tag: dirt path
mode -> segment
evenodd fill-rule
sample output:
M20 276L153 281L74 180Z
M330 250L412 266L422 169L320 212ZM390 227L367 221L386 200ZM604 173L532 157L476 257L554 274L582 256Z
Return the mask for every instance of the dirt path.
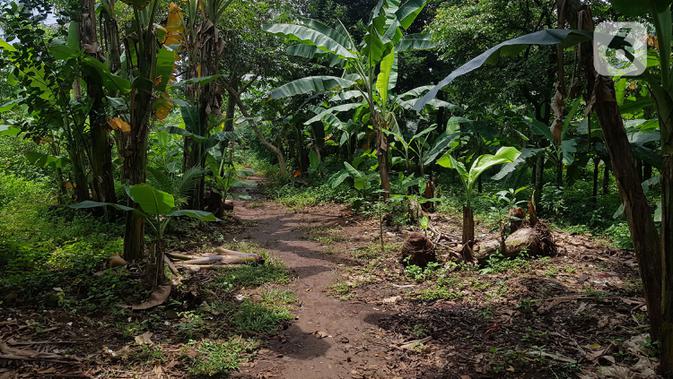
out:
M296 321L263 349L252 364L241 371L240 375L244 377L313 378L391 377L386 369L386 351L391 346L375 323L386 314L375 306L341 301L330 296L327 291L337 278L339 259L326 253L319 243L310 240L306 234L312 228L338 225L343 219L338 209L326 208L319 210L325 214L309 213L297 213L272 202L241 203L236 204L236 216L245 221L252 222L253 226L246 229L242 239L253 241L268 249L273 256L281 259L297 276L289 286L297 295L300 306L296 314Z

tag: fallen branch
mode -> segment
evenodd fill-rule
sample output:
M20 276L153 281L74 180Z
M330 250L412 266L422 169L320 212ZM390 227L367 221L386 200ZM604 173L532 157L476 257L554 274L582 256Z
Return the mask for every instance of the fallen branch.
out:
M174 252L166 252L165 254L174 259L183 260L189 260L194 258L194 256L187 255Z
M195 258L183 261L179 263L183 265L200 265L223 264L233 264L250 263L257 262L262 258L255 254L249 254L239 253L242 255L212 255Z
M46 360L59 363L71 364L79 362L79 359L73 357L65 356L53 353L41 352L30 350L13 348L9 346L4 342L0 341L0 359L15 360L28 360L33 361Z
M202 269L225 268L233 268L245 266L241 264L204 264L200 265L190 264L178 263L178 267L185 268L191 271L196 272L197 272Z

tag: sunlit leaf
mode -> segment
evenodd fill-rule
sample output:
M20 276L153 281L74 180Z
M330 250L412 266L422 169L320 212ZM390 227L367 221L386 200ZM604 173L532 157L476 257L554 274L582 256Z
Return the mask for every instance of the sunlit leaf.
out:
M149 215L167 215L172 212L175 207L175 202L174 197L170 194L155 188L148 184L138 184L127 187L127 193L132 200L139 205L142 210Z
M109 125L111 129L119 131L123 133L128 133L131 131L131 127L129 123L122 119L118 117L115 117L107 120L108 124Z

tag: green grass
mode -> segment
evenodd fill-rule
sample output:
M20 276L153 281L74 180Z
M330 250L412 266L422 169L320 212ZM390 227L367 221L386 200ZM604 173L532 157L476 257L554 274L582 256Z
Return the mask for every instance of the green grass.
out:
M279 262L267 256L263 264L255 265L249 265L222 269L214 280L208 285L216 290L220 290L230 292L237 288L244 288L257 287L267 283L287 284L290 280L290 274L286 267Z
M281 325L295 318L286 305L273 305L262 303L256 303L246 298L240 305L233 315L232 324L237 331L244 334L261 335L267 335L277 331Z
M261 294L261 303L270 306L282 306L295 304L297 301L297 296L294 292L287 290L275 289L271 289L266 291Z
M63 207L54 207L51 200L53 196L46 182L37 179L31 180L0 172L0 252L0 301L11 304L29 301L34 304L40 302L52 307L82 307L91 310L111 306L126 294L135 292L134 285L128 278L128 272L122 268L105 271L101 276L92 274L102 269L108 257L123 252L122 226L104 223L86 214Z
M423 290L418 293L418 298L422 300L430 301L443 300L459 300L463 298L463 295L459 292L444 286L438 286Z
M235 336L227 340L222 341L206 339L191 343L196 354L191 359L189 371L192 375L209 377L224 376L228 375L230 372L238 369L240 364L245 358L245 354L254 351L257 347L257 343L251 340L245 339L239 336Z
M493 254L488 257L485 267L479 270L481 274L494 274L512 271L521 271L530 267L529 257L524 252L515 258L511 259L503 256L499 253Z
M338 282L330 287L330 291L340 299L344 301L349 300L352 296L352 291L353 287L349 284L345 282Z
M192 339L197 337L201 335L206 331L207 327L205 321L200 313L196 311L184 311L177 314L181 317L179 323L175 324L175 328L180 336L187 339Z
M269 185L266 189L267 194L278 202L287 207L297 210L326 203L351 203L353 199L356 195L352 189L343 185L336 188L333 188L327 184L321 184L313 186L303 186L299 187L292 183L284 183L286 184Z

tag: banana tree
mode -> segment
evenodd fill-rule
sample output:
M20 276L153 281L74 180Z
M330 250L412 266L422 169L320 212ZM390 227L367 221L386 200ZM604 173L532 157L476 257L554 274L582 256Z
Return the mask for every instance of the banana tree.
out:
M388 198L391 190L388 153L389 147L387 137L384 131L390 129L396 122L395 114L392 112L391 91L396 87L398 54L406 50L430 48L432 44L427 36L420 34L403 35L427 4L427 0L410 0L400 6L400 0L380 0L373 10L361 44L357 45L342 23L337 30L315 20L308 20L294 24L273 24L264 29L270 33L286 36L296 44L291 47L291 53L309 58L320 56L329 60L333 63L341 64L344 70L342 76L313 76L295 80L273 90L270 95L276 99L292 96L332 91L339 92L352 88L358 92L368 107L376 136L378 168L384 198Z
M168 23L165 28L156 24L160 0L124 0L133 10L133 21L127 33L126 50L132 57L126 61L129 74L132 78L132 83L129 101L130 123L118 118L113 119L123 132L123 156L122 179L125 184L132 185L144 183L146 179L147 154L149 129L152 113L158 119L164 119L170 111L173 105L167 91L169 83L172 79L177 54L175 47L179 46L182 26L179 7L171 2L169 6ZM143 256L145 219L132 211L127 218L124 245L124 257L130 261L138 260Z
M480 176L489 169L496 166L514 162L521 154L515 147L502 147L494 154L485 154L477 157L468 170L465 164L457 160L449 153L446 154L437 161L437 164L443 167L456 170L464 188L463 211L463 225L462 242L464 245L474 241L475 226L472 205L476 185Z
M158 287L164 280L164 245L166 230L171 220L180 217L187 217L206 222L219 220L212 213L204 211L187 209L178 209L174 196L166 192L161 191L148 184L137 184L126 187L127 196L138 206L134 207L114 203L93 201L85 201L70 206L76 209L82 209L102 207L111 207L121 211L128 212L142 218L151 228L155 234L154 253L150 262L151 269L147 270L147 279L152 288Z
M222 97L224 89L217 79L219 70L220 57L224 52L224 37L219 26L226 10L233 0L188 0L186 8L186 18L185 37L182 42L187 59L187 79L191 81L187 86L187 95L195 106L194 131L197 135L208 135L214 124L221 114ZM202 141L185 135L184 148L184 171L196 167L204 168L207 148L203 146ZM205 176L201 175L201 179L197 182L190 200L193 207L201 208L205 189Z
M475 70L505 53L516 53L522 46L537 45L559 45L563 47L581 45L580 65L586 77L587 89L586 99L597 115L623 202L641 272L648 309L651 338L661 341L661 372L667 376L673 375L673 195L673 63L671 57L673 50L673 17L671 13L671 0L651 0L647 1L611 0L613 7L623 15L649 19L655 26L658 47L649 54L649 70L641 77L648 82L651 95L655 100L661 132L662 164L662 212L661 233L656 227L650 207L643 191L633 152L627 136L617 103L614 84L612 79L598 75L593 64L593 51L591 42L593 27L590 5L577 0L571 0L565 9L579 12L564 18L577 22L570 27L581 27L583 30L545 30L518 37L495 46L455 70L435 86L414 108L419 109L428 101L434 98L439 91L457 78Z

